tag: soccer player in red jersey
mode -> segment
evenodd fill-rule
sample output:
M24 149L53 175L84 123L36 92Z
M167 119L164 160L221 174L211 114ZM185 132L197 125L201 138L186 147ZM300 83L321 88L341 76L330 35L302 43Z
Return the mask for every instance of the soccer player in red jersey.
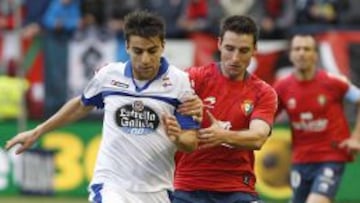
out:
M254 75L250 74L247 69L256 50L258 29L251 18L243 16L229 16L222 22L218 44L218 48L221 55L221 61L198 67L192 67L187 70L193 83L196 93L202 100L207 113L204 113L202 128L199 133L200 147L192 153L177 153L176 159L175 190L172 203L194 202L199 203L215 202L217 203L256 202L260 201L254 187L256 179L254 173L254 150L259 150L270 135L277 106L277 96L272 87ZM179 111L183 111L180 106Z
M309 35L296 35L291 39L290 52L290 59L294 66L293 73L279 80L274 86L279 98L279 112L283 109L287 112L291 124L292 138L292 160L291 183L293 190L292 203L330 203L335 196L343 174L345 163L352 159L351 153L347 152L353 149L353 144L355 140L360 138L360 113L357 117L356 125L351 138L349 138L351 133L343 109L343 99L345 98L355 103L360 106L360 90L344 78L327 72L321 69L317 69L317 61L318 57L315 39Z

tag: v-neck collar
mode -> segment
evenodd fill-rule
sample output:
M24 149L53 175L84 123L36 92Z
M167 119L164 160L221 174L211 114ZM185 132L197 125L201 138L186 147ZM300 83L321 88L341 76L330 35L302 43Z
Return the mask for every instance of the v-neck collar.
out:
M167 71L169 67L169 63L167 61L164 57L161 57L160 62L160 67L158 72L156 76L152 79L147 82L144 86L140 87L138 87L135 81L132 69L132 64L130 60L126 62L125 67L125 76L131 78L133 83L136 88L136 92L140 92L148 88L151 83L155 80L157 79Z

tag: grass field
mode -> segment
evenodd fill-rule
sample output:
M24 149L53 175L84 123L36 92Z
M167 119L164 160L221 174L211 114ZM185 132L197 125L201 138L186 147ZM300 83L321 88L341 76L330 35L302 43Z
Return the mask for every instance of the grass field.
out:
M0 203L88 203L87 199L86 198L88 197L80 198L72 198L44 197L30 197L26 196L16 197L1 197L0 195Z

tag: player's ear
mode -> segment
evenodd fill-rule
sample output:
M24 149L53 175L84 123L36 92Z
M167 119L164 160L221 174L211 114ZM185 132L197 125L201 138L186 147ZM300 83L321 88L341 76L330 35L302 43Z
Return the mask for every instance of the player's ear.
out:
M218 37L217 44L218 50L221 50L222 38L220 37Z
M129 53L129 45L127 41L125 41L125 44L126 52Z
M166 42L164 39L162 42L162 48L165 48Z

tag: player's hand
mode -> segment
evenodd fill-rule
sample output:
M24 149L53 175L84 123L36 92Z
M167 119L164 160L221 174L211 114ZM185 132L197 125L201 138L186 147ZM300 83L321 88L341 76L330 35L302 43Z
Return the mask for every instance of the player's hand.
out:
M201 129L200 128L198 137L200 142L200 144L199 148L206 148L223 145L224 141L225 142L223 134L224 134L224 128L222 128L218 120L207 110L206 112L209 117L211 122L211 126L207 128Z
M192 116L197 122L201 122L203 118L203 104L201 99L196 95L192 95L184 100L184 102L180 105L179 106L177 110L180 113L184 115Z
M174 116L170 115L164 115L163 118L163 120L166 132L167 135L172 142L177 142L179 139L180 133L181 135L182 130L179 124Z
M7 150L11 149L11 148L17 144L21 144L21 147L18 148L15 153L18 154L22 153L23 152L28 149L35 143L39 136L36 131L36 129L31 129L33 130L26 131L18 134L14 137L11 139L7 141L5 148Z
M343 141L339 144L339 147L345 149L352 154L356 154L360 152L360 140L353 138L349 138Z

